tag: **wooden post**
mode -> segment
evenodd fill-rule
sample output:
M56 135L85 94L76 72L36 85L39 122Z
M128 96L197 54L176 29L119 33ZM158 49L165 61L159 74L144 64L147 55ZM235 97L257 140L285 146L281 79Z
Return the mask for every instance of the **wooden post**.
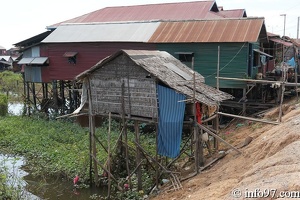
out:
M198 140L199 144L198 143L199 149L199 162L198 166L204 166L204 162L203 151L203 144L202 137L203 131L201 128L201 138L199 139ZM199 130L198 126L196 126L198 131L198 139L199 138ZM199 171L199 167L197 172L198 173Z
M89 157L90 155L89 160L89 171L90 185L92 188L93 182L92 169L93 169L92 165L93 165L92 147L92 139L93 135L92 137L91 126L92 126L91 124L91 120L89 116L89 131L90 129L89 134Z
M156 144L155 148L156 147L155 162L156 163L155 167L156 169L155 168L156 174L156 180L155 185L156 183L156 188L158 188L159 184L159 166L158 162L159 164L158 159L158 121L159 121L157 118L157 123L155 123L155 128L156 132L155 130L156 136Z
M98 169L97 164L97 162L95 158L97 158L97 153L95 137L95 118L93 112L92 100L91 89L90 83L89 81L88 92L89 110L89 120L91 136L92 149L92 153L94 160L93 165L94 167L95 181L97 187L99 183Z
M128 176L128 183L130 187L131 188L132 188L131 181L129 165L128 145L127 128L127 123L125 117L125 85L123 80L122 84L121 93L122 93L121 98L122 104L121 102L122 118L123 132L125 143L125 150L126 164L126 168Z
M194 126L193 128L194 132L194 136L195 148L194 152L195 162L195 170L197 174L199 171L199 131L197 126L196 125L197 121L196 112L197 114L196 105L196 97L195 99L196 93L196 84L195 75L195 71L194 71L193 72L193 107L194 123L193 121ZM193 55L192 60L192 69L194 70L194 57Z
M37 109L37 100L36 102L37 98L36 100L37 96L36 98L35 85L35 84L36 83L32 82L32 92L33 98L34 108Z
M220 65L220 46L218 46L218 55L217 70L217 82L216 86L218 87L216 87L219 91L219 75L220 67L219 69Z
M140 164L141 162L141 158L140 151L138 147L136 147L136 157L137 171L138 191L142 190L142 179L141 168ZM140 135L139 135L140 133L138 121L135 120L134 125L135 133L135 137L136 143L139 143L140 141Z
M215 126L216 134L219 135L219 113L218 115L219 109L219 105L217 105L217 111L215 121ZM217 152L219 149L219 142L215 137L214 139L214 148Z
M217 87L218 91L220 89L219 86L219 75L220 67L219 69L220 63L220 46L218 46L218 57L217 72ZM219 110L219 105L217 105L217 112L215 121L215 125L217 136L219 133L219 118L218 114ZM217 139L215 137L214 139L214 147L217 152L219 148L219 143ZM201 131L203 131L202 128Z
M283 78L282 83L280 88L281 92L281 97L280 101L279 114L278 119L280 123L282 120L282 106L284 98L285 86L286 72L286 68L284 64L283 66Z
M48 83L45 83L45 95L46 93L45 98L48 98Z
M58 113L58 108L57 110L58 106L58 101L57 86L57 82L55 79L52 83L53 85L52 90L53 88L53 95L52 93L54 102L55 109L55 113Z
M107 144L108 154L107 167L109 172L108 175L108 199L110 199L111 185L111 171L110 156L111 155L110 150L110 143L111 127L111 112L109 112L109 122L108 137L108 146Z
M246 102L245 104L246 98L246 93L247 95L246 90L246 88L243 88L243 112L242 110L243 116L246 116Z

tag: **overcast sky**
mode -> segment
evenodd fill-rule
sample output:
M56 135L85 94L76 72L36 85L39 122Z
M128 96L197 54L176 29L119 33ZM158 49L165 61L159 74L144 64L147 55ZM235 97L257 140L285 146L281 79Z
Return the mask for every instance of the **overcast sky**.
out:
M46 31L46 26L50 25L94 11L105 7L134 5L160 3L181 2L188 2L193 0L149 0L145 1L137 0L109 0L53 0L49 1L41 0L7 0L5 1L1 1L0 40L0 45L8 49L14 46L13 44L21 41ZM286 20L285 35L296 38L297 36L297 30L298 18L300 15L300 0L216 0L217 6L223 6L225 10L232 9L246 9L247 15L250 16L265 17L265 22L267 31L282 35L284 31L284 16L279 16L282 14L286 14Z

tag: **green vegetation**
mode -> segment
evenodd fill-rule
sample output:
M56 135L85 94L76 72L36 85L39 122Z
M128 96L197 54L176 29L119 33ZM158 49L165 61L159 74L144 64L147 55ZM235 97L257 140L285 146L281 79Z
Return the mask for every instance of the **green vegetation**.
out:
M18 94L22 94L23 82L23 80L21 74L16 73L9 71L4 71L0 73L0 90L1 92L6 94L7 98L9 98L10 101L20 100L20 96L16 95Z
M6 96L2 94L0 94L0 116L4 116L7 115L8 111L8 101L7 96Z
M51 175L61 176L70 179L74 179L75 175L79 175L82 182L88 183L89 179L89 132L88 128L83 128L73 122L62 120L47 120L35 117L8 116L6 117L0 117L0 150L4 153L9 153L15 155L21 155L25 157L27 161L26 167L30 170L31 174L38 176ZM126 172L122 172L124 169L124 156L117 149L112 153L113 159L113 165L119 177L116 177L121 181L126 178ZM131 170L136 166L134 159L135 155L134 134L128 131L128 139ZM108 123L104 123L102 127L96 129L96 136L107 149L107 141ZM141 135L142 146L149 152L154 153L155 138L144 135ZM114 122L112 126L111 137L111 147L115 146L120 133L119 128L119 123ZM153 184L153 177L150 172L143 170L143 185L147 188ZM107 153L98 145L98 153L97 158L101 163L105 163L107 158ZM99 172L100 176L103 172L99 166ZM145 160L143 169L147 164ZM137 191L137 196L140 194Z
M29 199L22 189L22 185L23 179L18 176L17 171L17 167L15 166L17 162L20 158L12 158L8 159L3 157L3 158L0 162L0 199L6 200L15 199ZM10 163L9 168L6 163L6 161Z

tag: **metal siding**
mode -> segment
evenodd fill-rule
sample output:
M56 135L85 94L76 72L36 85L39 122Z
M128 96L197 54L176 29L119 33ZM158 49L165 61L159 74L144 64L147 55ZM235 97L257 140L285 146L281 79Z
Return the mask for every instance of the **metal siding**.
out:
M193 21L193 23L181 22L162 22L148 42L159 43L171 43L194 42L257 42L259 38L259 35L262 29L264 21L262 18L255 18L251 19L247 18L248 19L232 19L210 20Z
M41 52L43 56L49 56L49 66L42 69L42 77L43 81L48 82L52 80L73 80L75 76L88 69L92 67L102 59L112 54L121 49L128 49L145 50L143 49L151 50L155 50L156 48L155 44L133 43L62 43L58 44L43 44L42 52ZM75 65L68 63L68 59L62 55L66 52L70 52L73 51L79 52L76 57L77 61Z
M42 43L48 43L71 42L147 42L153 34L156 29L159 26L160 22L145 23L138 22L140 23L120 23L98 24L85 24L77 25L79 24L65 25L59 26L55 31L42 41Z
M28 82L42 82L41 75L41 68L39 67L34 67L26 66L25 69L25 81Z
M178 44L171 43L169 44L158 44L158 49L169 52L171 54L176 58L179 56L174 52L194 52L195 59L194 60L194 69L202 75L205 79L205 83L211 86L216 87L216 78L217 60L218 46L220 46L221 55L220 60L220 69L230 62L231 63L220 72L220 76L228 77L243 78L248 74L248 45L243 43L200 43L188 44L184 43ZM232 81L225 80L227 81L220 81L221 88L244 88L245 86L244 82Z
M31 48L32 52L32 57L40 57L40 50L39 46L35 46Z

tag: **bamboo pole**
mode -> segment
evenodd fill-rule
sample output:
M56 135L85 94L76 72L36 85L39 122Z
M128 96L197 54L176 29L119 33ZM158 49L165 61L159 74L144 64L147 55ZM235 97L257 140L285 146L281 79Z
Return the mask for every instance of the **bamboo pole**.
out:
M122 93L121 97L122 103L122 122L124 130L123 129L125 144L126 144L125 147L126 166L127 174L129 178L128 179L128 183L130 187L131 188L132 188L130 174L129 163L128 146L127 128L127 123L125 117L125 101L124 97L125 93L125 87L124 80L121 87L122 91L120 92Z
M265 80L249 79L234 78L224 77L219 77L220 80L226 80L241 81L249 82L258 83L267 83L271 84L273 83L282 84L282 81L275 81ZM300 86L300 83L298 83L286 82L285 85L288 86Z
M219 136L217 135L212 131L203 125L202 125L198 123L197 124L198 126L209 134L215 137L219 140L221 141L232 148L232 149L241 154L242 152L240 151L236 148L224 140Z
M110 199L111 185L111 165L110 160L111 152L110 145L111 129L111 112L109 112L109 125L108 129L109 127L108 132L108 146L107 144L108 148L107 146L108 157L107 164L109 173L108 174L108 199Z
M217 72L217 87L218 91L220 89L219 86L219 80L220 64L220 46L218 46L218 57ZM216 134L219 135L219 116L218 114L219 110L219 106L217 106L217 112L215 122ZM217 152L219 148L219 144L217 139L214 139L214 147Z
M91 153L91 155L95 161L106 173L110 175L112 180L114 180L117 184L117 186L118 190L122 191L123 190L122 187L120 187L118 182L116 178L110 173L108 169L103 166L97 159L98 158L94 157Z
M220 112L218 112L218 114L231 117L243 119L253 121L266 123L271 124L277 125L280 123L276 122L270 121L259 119L248 117L242 116L231 114Z
M93 157L96 158L97 152L96 148L95 135L95 118L93 114L92 107L92 102L91 91L90 82L88 82L89 86L88 91L89 111L89 122L91 135L92 151ZM97 163L95 162L96 160L93 161L94 165L95 182L96 186L98 186L99 181L98 170Z
M158 162L159 164L158 159L158 123L155 124L156 141L156 145L155 160L156 165L155 166L155 174L156 178L155 185L157 189L159 185L159 166ZM145 157L146 157L145 152L144 153L142 148L142 151ZM138 144L137 146L140 148L142 147ZM158 118L157 120L159 121ZM148 161L148 158L147 159Z
M285 66L283 64L283 78L281 86L280 90L281 88L281 96L279 110L279 114L278 118L279 122L282 122L282 106L284 98L285 87L286 77L286 71L287 71Z
M141 158L140 151L138 147L136 147L136 155L137 171L137 179L138 187L138 191L142 190L142 177L140 164L141 162ZM135 133L135 137L136 143L139 143L140 141L139 130L139 126L138 121L135 121L134 124Z
M194 129L193 127L194 132L194 136L195 148L194 152L195 162L195 170L197 174L199 171L199 137L198 128L195 124L197 121L196 112L197 114L196 107L196 84L195 71L193 71L193 106L194 124ZM192 69L195 70L194 67L194 55L192 58Z

